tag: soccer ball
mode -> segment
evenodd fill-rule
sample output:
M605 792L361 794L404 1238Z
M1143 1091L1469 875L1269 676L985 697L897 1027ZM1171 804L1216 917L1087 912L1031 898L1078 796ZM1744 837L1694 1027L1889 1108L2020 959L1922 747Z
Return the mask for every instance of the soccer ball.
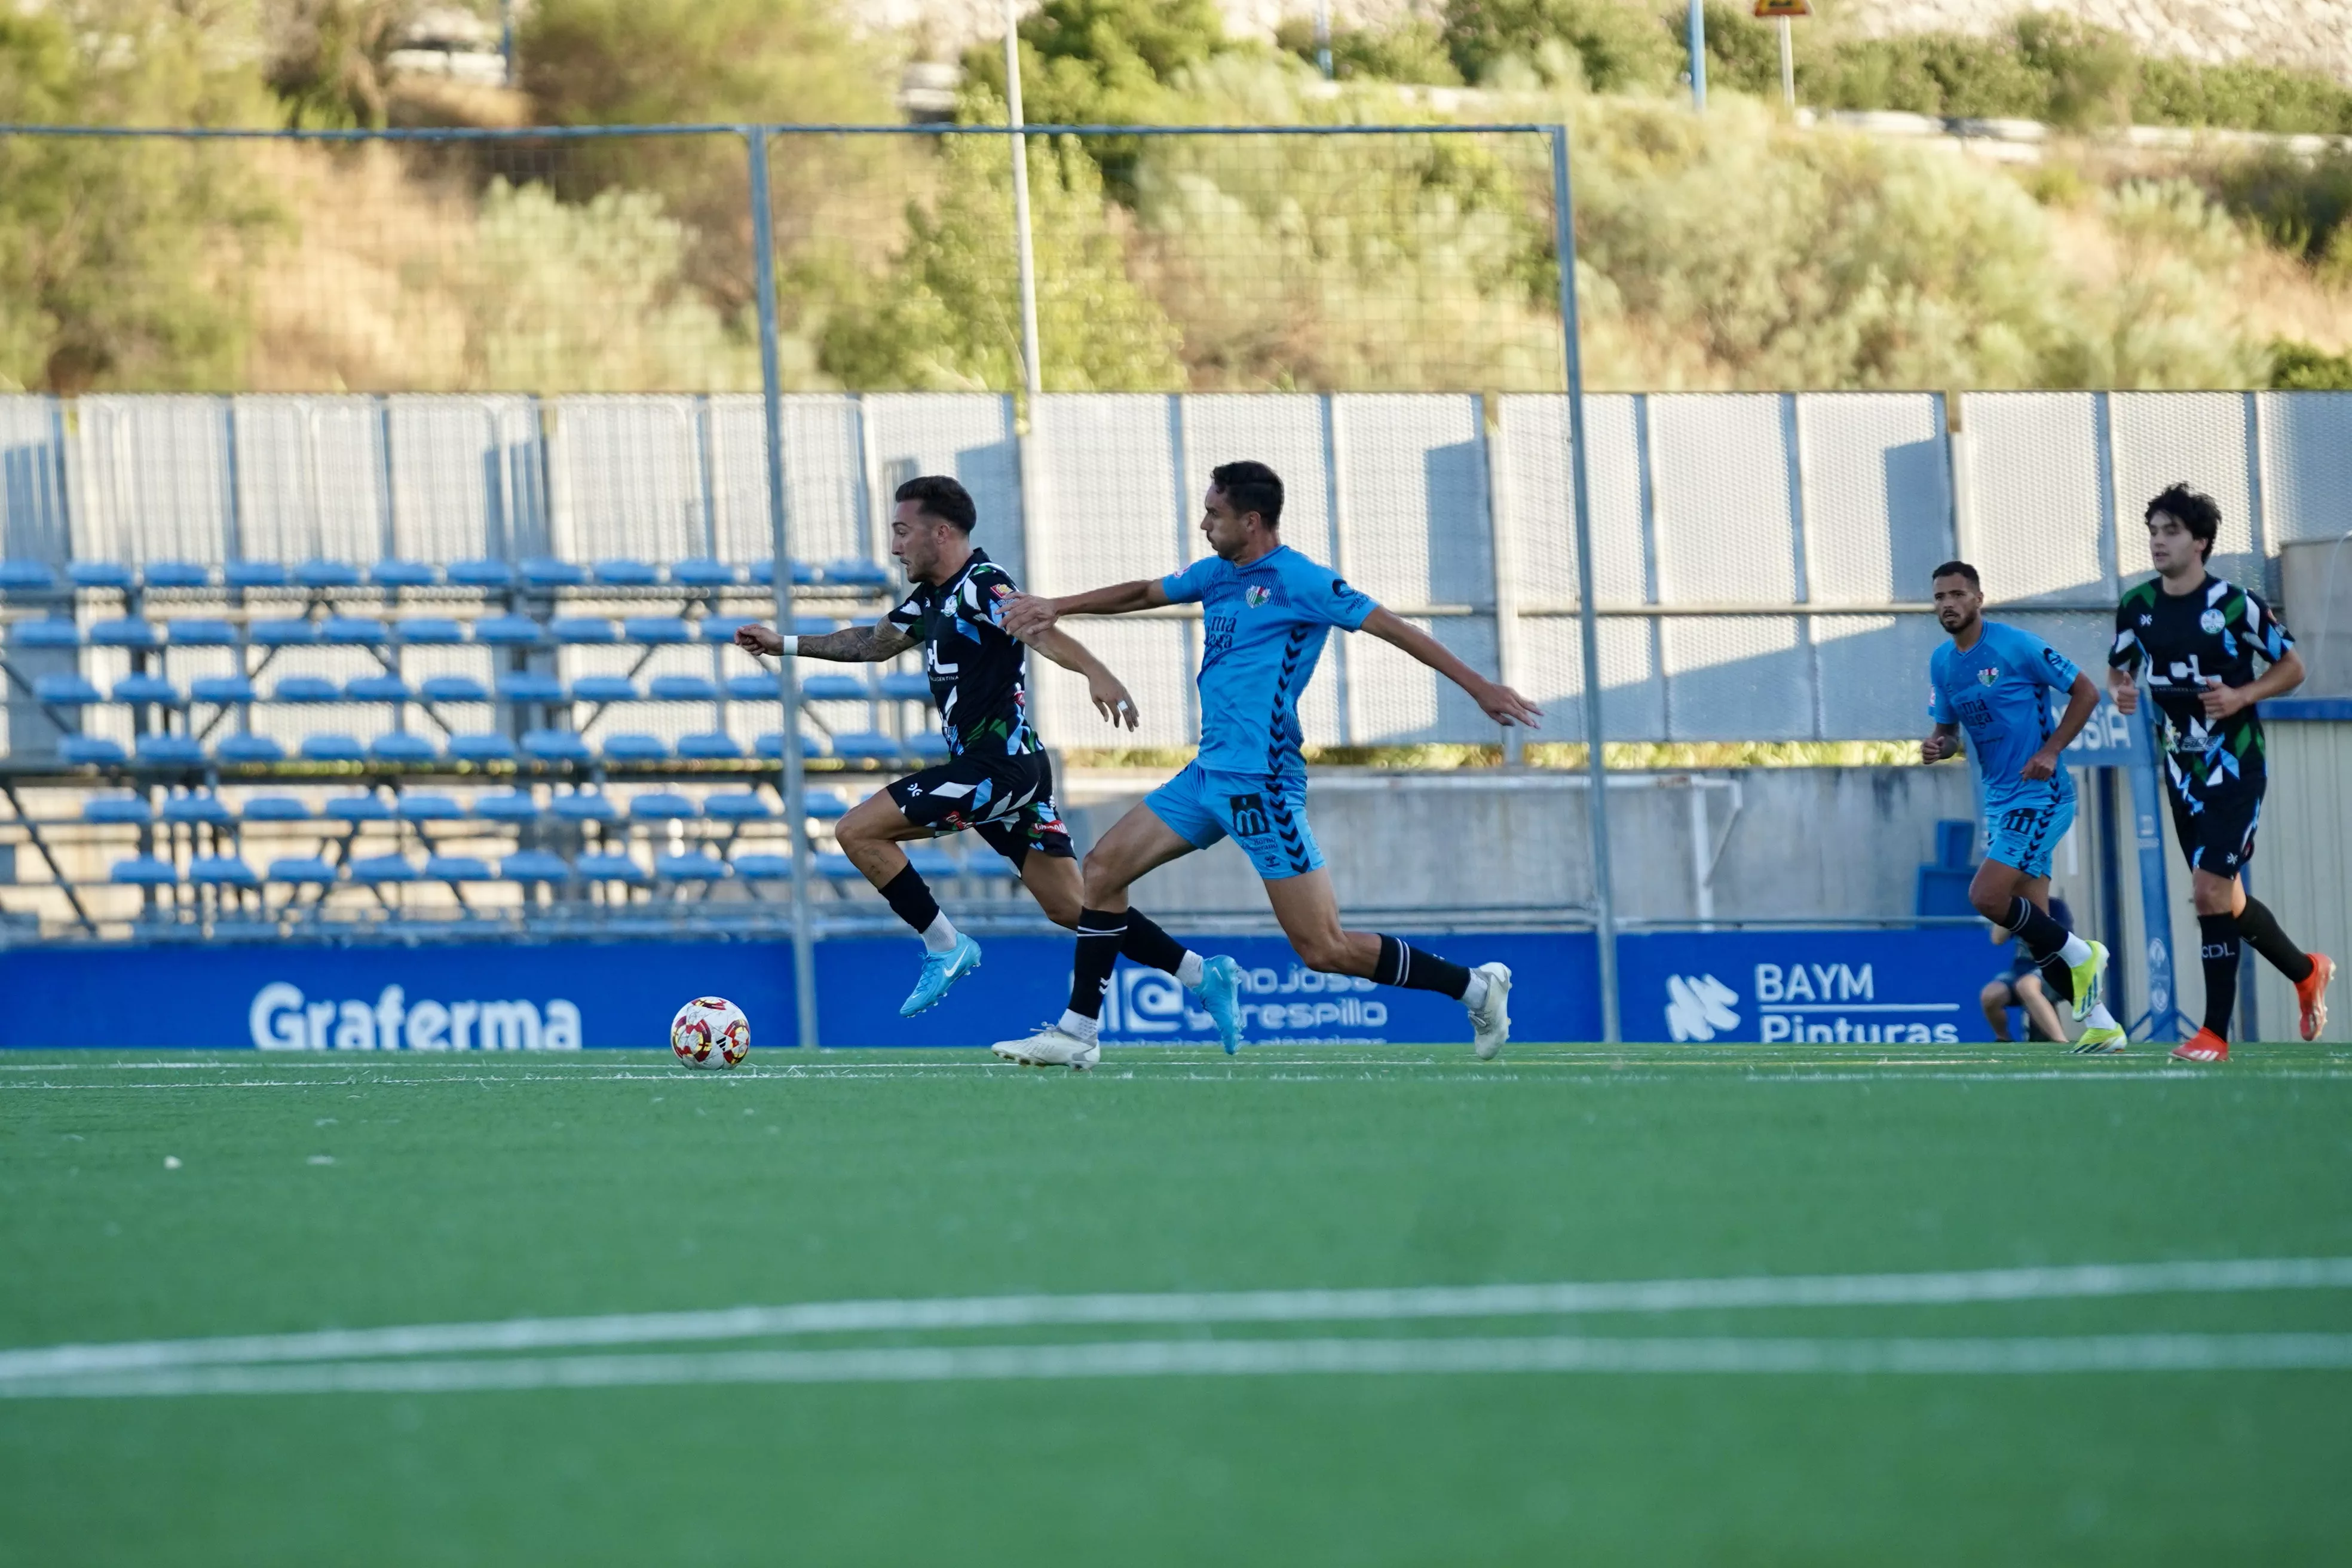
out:
M679 1061L691 1068L734 1067L747 1056L751 1036L747 1016L732 1003L718 997L698 997L681 1007L674 1018L671 1032L671 1048Z

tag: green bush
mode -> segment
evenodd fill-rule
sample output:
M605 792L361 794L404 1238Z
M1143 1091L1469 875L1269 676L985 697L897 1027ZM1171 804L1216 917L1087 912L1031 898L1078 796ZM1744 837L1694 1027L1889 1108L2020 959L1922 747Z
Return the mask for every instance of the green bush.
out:
M1666 89L1673 85L1684 65L1684 50L1658 14L1637 0L1447 0L1442 33L1455 65L1466 81L1488 80L1507 60L1536 68L1546 80L1559 80L1559 50L1546 46L1564 46L1580 70L1584 85L1600 93Z
M2332 258L2352 247L2352 154L2339 150L2308 162L2279 151L2268 152L2227 166L2217 180L2221 199L2234 212L2247 218L2273 244L2325 268Z
M1410 15L1385 28L1336 28L1330 38L1334 79L1344 81L1356 80L1459 87L1464 79L1448 51L1444 32L1435 22ZM1318 50L1312 22L1292 16L1277 26L1276 47L1307 63L1317 63Z
M2352 391L2352 357L2332 354L2306 343L2280 340L2273 342L2271 351L2273 365L2269 384L2274 390Z

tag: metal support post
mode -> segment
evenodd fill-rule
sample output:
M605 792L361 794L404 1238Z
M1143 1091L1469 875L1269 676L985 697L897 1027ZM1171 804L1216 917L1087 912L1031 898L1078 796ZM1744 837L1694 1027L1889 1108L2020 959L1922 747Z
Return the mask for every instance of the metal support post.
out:
M1316 14L1315 33L1318 63L1321 77L1327 81L1334 79L1334 67L1331 47L1331 29L1328 0L1318 0Z
M1603 1039L1612 1045L1621 1041L1615 924L1612 875L1591 517L1578 308L1567 128L1559 124L1549 128L1560 313L1568 404L1584 728L1588 751L1589 811Z
M1025 137L1021 128L1025 125L1014 0L1004 0L1004 44L1011 150L1019 288L1022 318L1024 376L1034 416L1034 400L1043 391Z
M774 614L780 632L793 626L793 587L783 461L774 248L767 125L742 128L748 143L766 449L765 472L772 546ZM797 684L791 658L778 658L777 679L782 712L782 771L785 812L793 844L792 938L799 1046L811 1049L820 1045L808 887L813 869L805 812L803 767L800 741Z
M1779 53L1781 82L1785 106L1793 111L1797 104L1794 71L1792 31L1792 18L1785 15L1778 18Z
M1704 0L1689 0L1686 19L1686 44L1693 110L1698 112L1705 112L1706 94Z

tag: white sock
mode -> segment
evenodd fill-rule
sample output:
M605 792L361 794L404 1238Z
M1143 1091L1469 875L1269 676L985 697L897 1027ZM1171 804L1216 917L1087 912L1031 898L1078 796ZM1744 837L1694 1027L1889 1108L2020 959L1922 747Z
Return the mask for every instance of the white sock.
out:
M2071 966L2087 962L2091 956L2090 945L2080 936L2070 932L2059 952L2059 956Z
M928 928L919 934L929 952L936 953L952 951L960 939L960 933L942 911Z
M1098 1020L1083 1016L1066 1008L1056 1026L1065 1034L1089 1042L1097 1040Z
M1470 973L1467 986L1461 999L1465 1008L1475 1011L1486 998L1489 982L1486 976L1474 970Z
M2114 1028L2119 1026L2105 1005L2101 1003L2094 1006L2084 1021L2086 1030Z
M1184 987L1197 990L1204 981L1204 960L1196 952L1187 949L1176 971L1176 977Z

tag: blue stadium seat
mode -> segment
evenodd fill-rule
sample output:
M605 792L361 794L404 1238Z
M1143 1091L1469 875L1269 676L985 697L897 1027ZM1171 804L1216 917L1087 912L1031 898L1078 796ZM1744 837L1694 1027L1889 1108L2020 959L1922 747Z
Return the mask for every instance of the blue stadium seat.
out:
M170 861L141 855L114 864L110 874L110 881L120 884L155 886L175 885L180 879L176 868Z
M320 628L317 623L302 617L256 619L247 625L248 639L257 646L268 647L309 646L317 644L320 639Z
M446 581L455 585L481 588L502 588L511 586L514 581L514 568L507 562L484 559L458 561L448 565L446 572Z
M871 693L866 679L856 676L827 674L807 677L801 682L801 694L804 700L812 701L846 701L864 702L869 700Z
M656 857L654 871L657 878L678 881L707 881L723 879L733 873L725 861L711 854L695 851Z
M642 866L625 855L600 853L581 855L573 867L577 876L583 880L641 883L648 879Z
M729 676L724 688L731 700L747 701L777 700L779 697L778 680L771 668L757 672Z
M131 674L116 683L111 693L114 702L128 704L151 704L175 708L183 705L180 690L167 679L152 674Z
M788 880L792 875L792 860L789 856L773 854L744 854L736 856L733 863L738 877L749 880Z
M621 732L606 735L603 744L603 752L606 760L614 762L637 763L667 761L670 754L668 745L656 735L635 732Z
M248 733L236 733L225 737L215 745L215 756L218 762L236 763L274 763L284 761L286 754L283 745L274 738Z
M835 754L845 758L889 761L896 760L900 754L899 743L890 736L876 731L835 735L834 739Z
M202 588L211 584L211 570L204 564L183 561L163 561L146 563L141 574L145 586L151 589L175 589Z
M845 816L850 808L849 804L839 795L831 791L811 791L803 794L803 808L806 816L814 821L836 821Z
M415 866L403 856L391 854L353 859L348 868L354 881L369 884L405 883L419 880L419 874Z
M600 791L576 791L554 795L551 804L551 813L561 819L578 822L610 822L617 819L619 813L613 801Z
M520 564L521 576L527 584L539 587L580 586L588 581L588 572L578 564L543 556L525 559Z
M338 732L320 732L306 736L299 744L299 754L307 762L358 763L366 761L365 748L356 737Z
M615 558L598 562L593 570L596 582L604 584L620 586L649 586L657 584L660 580L659 569L653 563L638 560Z
M951 879L960 875L961 868L956 858L943 850L930 847L911 847L906 850L910 866L920 875L928 879Z
M343 694L346 700L356 702L405 703L415 700L416 693L400 677L387 674L354 678L344 684Z
M572 645L610 644L618 640L615 625L610 618L592 616L559 616L548 624L548 632L557 642Z
M759 756L773 760L781 760L784 755L784 736L780 732L769 732L756 738L754 750ZM801 756L806 761L822 757L824 753L822 743L814 736L803 733L799 738Z
M724 563L706 558L697 558L674 563L668 571L672 582L685 586L706 587L731 585L739 579L735 568Z
M50 616L43 618L16 622L10 629L11 643L21 648L70 648L79 647L80 636L77 622L63 616Z
M528 616L515 614L504 614L482 618L474 623L474 638L477 642L496 646L535 646L541 640L542 630L539 623Z
M245 801L240 811L242 820L248 822L310 821L312 814L306 802L296 796L275 795L252 796Z
M547 704L561 703L565 700L563 686L556 677L534 672L501 672L495 679L494 689L499 698L509 702Z
M890 586L891 579L887 571L877 563L863 560L845 559L828 563L824 571L824 579L827 584L847 586L871 588Z
M479 680L466 675L439 675L426 678L421 684L420 694L425 700L432 702L484 702L489 700L490 692Z
M353 823L390 821L394 819L394 811L380 796L371 791L333 796L324 803L321 814L330 819Z
M267 588L286 586L289 580L285 567L279 563L256 561L230 561L223 566L223 581L228 586L235 588Z
M196 737L184 734L152 733L138 737L135 743L135 755L141 763L159 766L191 766L202 764L205 759L203 744Z
M47 591L57 587L57 576L49 565L37 562L16 560L0 560L0 590Z
M457 620L442 617L410 617L395 622L394 626L394 636L403 643L418 646L444 646L460 644L466 641L466 627Z
M696 632L700 640L709 643L732 644L738 629L746 625L760 624L753 617L715 614L704 617L696 624Z
M271 698L275 702L306 704L331 703L341 700L342 692L333 680L320 676L292 675L279 679L273 689Z
M713 793L703 801L703 809L708 816L716 820L737 821L762 820L772 818L775 814L763 796L753 791Z
M516 789L474 795L470 804L474 816L488 820L518 823L535 821L540 814L540 807L530 791Z
M694 800L681 794L663 792L638 795L629 802L629 814L632 819L639 821L659 821L691 819L699 816L700 811Z
M289 857L271 860L265 873L265 880L273 883L305 885L323 885L336 882L337 877L334 868L322 858L312 857Z
M94 684L82 675L77 672L42 675L36 678L34 684L36 700L44 704L58 707L79 707L100 704L106 698Z
M192 858L188 870L188 881L196 885L257 887L261 879L250 865L236 856Z
M690 734L680 738L677 743L677 754L681 760L698 761L727 761L740 760L744 754L742 748L731 736L722 732L712 731Z
M108 738L79 735L67 735L59 738L58 748L60 758L69 764L119 765L127 762L127 752L120 742Z
M327 617L320 626L320 637L325 643L341 646L380 646L388 640L388 628L382 619L336 615Z
M947 761L952 754L945 737L932 732L923 732L908 737L904 745L904 755L926 766Z
M592 760L592 752L586 742L575 732L551 729L534 729L525 732L521 739L521 749L525 754L542 762L586 763Z
M236 819L226 804L211 793L177 795L166 800L160 814L161 819L168 823L228 825Z
M170 644L175 647L234 647L237 640L236 630L233 624L226 620L207 617L187 617L172 620L168 625Z
M811 563L794 559L790 565L792 583L797 586L814 586L820 581L820 572ZM765 586L772 585L775 579L774 562L771 559L755 562L749 570L751 582Z
M133 795L87 797L82 804L81 817L84 822L117 825L144 825L152 821L152 811L144 796Z
M372 563L368 573L369 580L376 585L385 587L421 587L433 585L438 579L437 570L429 563L404 559L383 559Z
M160 647L163 639L156 626L142 617L126 616L92 623L88 629L89 640L93 647L120 647L147 648Z
M830 881L864 881L863 875L845 855L827 852L813 856L814 868L816 874Z
M665 645L687 643L693 639L694 630L684 618L674 616L635 616L625 618L622 624L622 634L625 640L634 643L650 645Z
M394 808L399 818L404 821L463 820L467 814L463 806L453 797L446 795L425 793L403 793L397 798Z
M191 701L219 706L226 706L253 701L257 694L249 679L242 675L200 677L192 681L190 690Z
M426 859L423 875L427 879L449 882L486 882L497 879L496 874L486 861L471 856L432 855Z
M424 765L435 763L438 757L437 748L425 736L401 731L393 731L377 736L369 744L369 758L379 763Z
M598 703L629 702L637 700L641 695L635 682L625 677L613 675L588 675L576 678L572 687L572 700Z
M718 700L719 691L715 683L707 676L686 674L667 674L655 677L649 686L649 695L652 700L664 701L707 702Z
M560 882L571 879L572 868L561 857L545 851L520 851L503 858L498 867L500 879L511 882Z
M517 747L508 736L493 733L452 734L446 743L447 755L453 760L477 763L516 761L518 756Z
M113 562L76 560L68 563L68 578L77 588L127 590L134 584L135 573L128 564Z
M930 701L932 695L929 676L920 672L892 672L882 675L879 684L882 697L892 700Z
M360 586L363 576L356 565L340 561L314 559L299 563L293 573L295 582L301 586L310 588L336 588Z

